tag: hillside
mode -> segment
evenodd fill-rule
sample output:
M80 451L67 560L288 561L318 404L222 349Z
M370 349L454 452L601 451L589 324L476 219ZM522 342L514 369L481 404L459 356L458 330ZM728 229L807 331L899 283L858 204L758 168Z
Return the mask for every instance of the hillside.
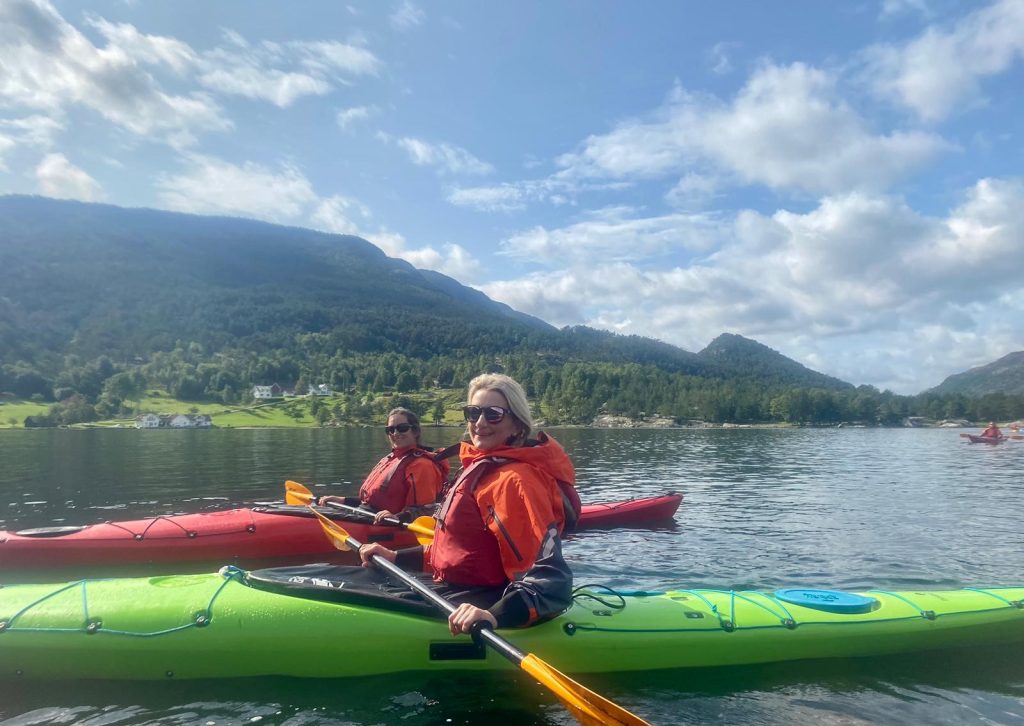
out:
M724 333L698 354L649 338L614 334L582 326L557 329L437 272L419 270L359 238L232 218L199 216L21 196L0 197L0 267L5 273L0 295L0 397L58 403L44 416L33 416L33 425L62 425L135 414L154 393L185 401L236 404L249 400L252 385L275 383L305 391L309 383L325 383L343 396L317 416L322 424L380 417L397 398L417 393L423 406L437 406L424 392L457 390L481 371L505 371L523 381L546 423L588 423L601 414L742 422L782 421L832 423L846 420L895 422L921 408L949 408L939 401L914 402L819 374L752 340Z
M942 394L959 394L976 397L988 394L1024 394L1024 351L1018 351L1007 355L989 364L973 368L965 372L952 375L945 379L940 385L930 389L929 393Z
M835 378L816 372L762 344L735 334L723 333L706 346L697 356L712 364L725 375L740 377L753 377L767 384L794 385L839 390L853 389L853 385Z
M533 349L555 363L576 360L647 364L669 372L716 378L755 378L781 384L834 386L841 383L815 373L761 345L735 336L723 336L699 355L658 341L579 327L558 330L437 272L417 270L404 261L391 258L364 239L234 218L208 217L23 196L0 197L0 216L6 223L0 242L0 264L6 275L0 309L0 364L26 363L46 377L58 374L68 355L87 361L103 354L116 362L144 361L181 343L198 344L209 357L226 350L272 351L294 349L297 337L315 336L316 349L372 354L393 353L419 358L456 353L494 355Z
M0 332L0 362L25 361L52 373L70 353L88 359L103 354L117 360L131 360L172 348L178 340L198 343L210 352L238 346L258 350L289 347L298 333L327 334L336 348L364 352L401 351L417 356L470 347L487 349L496 329L502 338L517 341L533 333L548 341L558 331L541 321L515 311L436 273L424 273L401 261L393 259L360 237L327 234L241 219L206 217L12 195L0 199L0 217L5 221L0 246L0 265L5 275Z

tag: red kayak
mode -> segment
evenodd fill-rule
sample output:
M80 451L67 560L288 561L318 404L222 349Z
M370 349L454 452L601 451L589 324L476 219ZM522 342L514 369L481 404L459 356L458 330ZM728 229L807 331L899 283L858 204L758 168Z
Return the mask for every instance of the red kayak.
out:
M273 506L236 509L210 513L177 515L83 526L49 527L12 532L0 530L0 571L91 566L141 564L157 562L251 562L336 554L317 521L305 507ZM682 494L672 492L665 495L609 503L584 505L577 528L627 526L672 519L682 499ZM364 523L333 512L325 512L330 517L344 522L344 528L360 542L379 542L390 547L404 547L417 544L414 534L402 528Z
M983 443L993 445L1003 443L1006 439L1006 437L987 437L967 434L967 437L970 443Z

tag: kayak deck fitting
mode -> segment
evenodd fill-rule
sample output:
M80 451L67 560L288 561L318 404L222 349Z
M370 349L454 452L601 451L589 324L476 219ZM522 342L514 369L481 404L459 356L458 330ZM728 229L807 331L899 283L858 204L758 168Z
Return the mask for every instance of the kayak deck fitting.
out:
M58 585L14 585L0 588L0 678L190 679L273 675L328 678L409 672L511 668L503 658L478 648L469 637L452 638L441 619L337 601L340 589L328 578L311 577L300 594L281 594L256 587L255 576L230 566L215 574L77 581ZM512 643L569 673L615 672L750 664L789 660L879 655L1024 640L1024 587L892 592L876 590L854 593L815 590L764 592L703 589L616 593L589 586L576 592L573 607L555 619L530 628L499 631ZM343 659L331 644L345 648Z

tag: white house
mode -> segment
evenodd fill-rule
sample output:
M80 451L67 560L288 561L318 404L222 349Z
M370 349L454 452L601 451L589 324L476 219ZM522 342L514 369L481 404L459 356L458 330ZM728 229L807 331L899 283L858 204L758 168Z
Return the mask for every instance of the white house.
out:
M254 385L252 392L253 398L259 400L265 400L277 398L281 398L283 394L283 389L277 384L275 383L271 385Z
M161 426L161 419L157 414L151 413L147 413L135 417L135 428L157 428Z
M185 414L177 414L171 416L167 419L166 426L172 428L188 428L192 427L191 417Z
M333 396L334 394L333 390L326 384L320 384L315 386L311 384L308 387L308 395L325 396Z

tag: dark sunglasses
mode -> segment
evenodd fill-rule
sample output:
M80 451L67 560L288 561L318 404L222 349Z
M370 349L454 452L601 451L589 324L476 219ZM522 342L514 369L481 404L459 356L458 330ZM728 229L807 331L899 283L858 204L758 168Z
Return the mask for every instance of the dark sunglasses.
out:
M410 430L416 428L412 425L407 423L403 423L393 426L386 426L385 430L388 435L392 435L396 433L406 433Z
M482 414L487 422L493 424L500 423L506 415L512 413L511 409L504 408L499 406L491 406L483 407L470 405L463 407L462 411L466 420L470 422L476 422Z

